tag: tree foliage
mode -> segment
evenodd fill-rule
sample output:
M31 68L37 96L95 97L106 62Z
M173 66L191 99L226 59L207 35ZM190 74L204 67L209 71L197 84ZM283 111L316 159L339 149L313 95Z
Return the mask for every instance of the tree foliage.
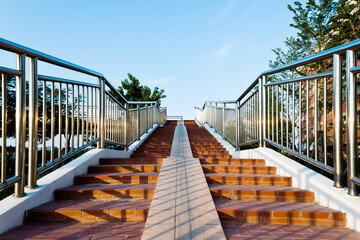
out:
M147 86L145 85L141 85L139 80L134 76L132 74L128 73L128 78L121 81L121 86L119 86L117 90L129 101L156 101L159 107L161 104L161 99L165 98L167 96L164 94L165 90L164 89L160 89L156 86L153 91ZM116 96L116 94L112 93L112 91L109 92Z
M296 37L288 37L285 41L286 50L285 51L280 48L272 49L276 56L275 60L269 62L269 66L272 68L303 58L307 56L339 45L360 38L360 1L352 0L308 0L305 5L298 1L288 5L288 9L293 13L293 21L290 25L298 30ZM301 75L309 71L317 72L329 68L330 64L325 61L311 65L297 73ZM282 74L282 77L289 77L288 74ZM295 70L290 72L294 74Z

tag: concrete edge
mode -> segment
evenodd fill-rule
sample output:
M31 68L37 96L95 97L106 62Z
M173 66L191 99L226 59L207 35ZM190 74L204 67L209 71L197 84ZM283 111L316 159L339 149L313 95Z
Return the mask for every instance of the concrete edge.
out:
M269 148L261 148L238 151L236 151L234 147L222 138L219 134L215 133L214 129L205 124L204 127L225 147L234 158L258 158L265 159L267 165L277 167L277 174L285 176L292 176L292 186L295 187L306 190L313 191L315 195L315 200L318 204L346 213L346 226L360 233L360 198L348 195L345 189L340 189L333 187L333 181L318 173L283 155Z
M53 194L55 190L73 185L73 180L75 176L81 175L87 173L89 166L98 165L100 158L128 158L151 134L158 126L157 124L139 139L141 140L135 142L130 146L128 151L122 151L107 149L94 149L89 151L53 172L52 172L38 180L38 187L35 189L31 189L25 188L26 197L16 198L10 196L0 201L0 234L13 228L23 224L24 215L25 211L33 208L53 200Z

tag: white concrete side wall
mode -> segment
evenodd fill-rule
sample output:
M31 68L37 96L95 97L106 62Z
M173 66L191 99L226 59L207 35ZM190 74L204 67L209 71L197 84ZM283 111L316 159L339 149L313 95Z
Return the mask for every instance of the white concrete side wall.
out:
M72 161L55 171L50 173L38 180L38 188L34 189L25 189L26 196L21 198L16 198L10 196L0 201L0 234L23 223L24 216L24 212L40 205L53 200L53 194L55 190L73 185L74 177L80 175L87 173L89 166L98 165L100 158L126 158L130 157L131 153L136 150L158 126L159 125L155 125L154 128L150 129L148 133L143 135L140 140L135 142L129 147L129 151L122 151L106 149L93 149Z
M235 151L234 147L226 141L224 141L220 135L215 133L215 131L206 124L205 127L229 152L234 158L256 158L265 159L267 165L277 167L277 174L280 175L292 177L292 186L295 187L311 191L315 193L315 201L319 204L346 213L347 223L347 227L360 232L360 198L349 196L345 190L333 187L333 181L318 173L283 155L269 148L261 148L239 151Z

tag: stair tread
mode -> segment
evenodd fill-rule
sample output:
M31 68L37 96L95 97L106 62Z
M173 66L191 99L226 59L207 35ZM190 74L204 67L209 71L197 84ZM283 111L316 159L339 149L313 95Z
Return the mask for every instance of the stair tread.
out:
M98 190L102 191L119 190L150 190L155 189L156 185L157 184L87 184L85 185L75 185L68 187L56 190L57 191L87 191Z
M87 177L105 176L111 177L114 176L155 176L159 174L158 172L141 172L129 173L111 172L105 172L103 173L89 173L78 176L76 176L76 178Z
M58 200L43 204L28 211L55 211L76 210L80 211L95 210L101 211L102 210L129 209L149 209L151 202L151 200L145 199L128 199L122 200L124 199L109 200L97 200L99 199L91 200Z
M277 167L262 165L244 165L238 164L240 165L228 164L202 164L203 167L230 167L228 168L232 167L236 168L240 167L249 168L253 167L256 168L275 168Z
M315 203L303 202L285 202L275 201L271 202L267 201L245 200L233 200L215 199L214 201L215 205L218 210L236 210L266 212L306 212L310 213L315 212L321 213L320 212L330 213L345 214L339 211L319 205Z
M311 191L305 190L299 188L278 186L262 186L256 185L252 186L246 185L230 185L214 184L210 184L209 187L210 190L234 190L251 191L255 192L256 191L269 191L288 192L305 192L312 193Z
M205 177L217 176L226 177L262 177L275 178L279 178L279 177L287 179L292 177L283 176L279 175L261 174L249 174L231 173L204 173Z

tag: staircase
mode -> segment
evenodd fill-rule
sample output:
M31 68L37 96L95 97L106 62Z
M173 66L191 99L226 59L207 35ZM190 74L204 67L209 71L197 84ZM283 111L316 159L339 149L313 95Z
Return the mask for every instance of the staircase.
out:
M75 177L73 186L61 189L55 191L55 201L47 203L30 210L25 213L25 223L55 223L82 222L92 223L97 222L137 222L141 224L136 225L138 237L141 236L152 198L163 158L166 158L170 153L176 122L169 121L162 127L158 127L131 156L130 158L120 159L116 158L100 159L100 165L88 167L88 173Z
M276 175L276 167L265 166L265 159L238 159L232 158L226 150L204 127L199 127L195 121L185 121L194 158L199 158L220 218L226 235L230 239L236 239L241 236L245 238L247 236L254 237L258 236L266 237L253 229L260 229L265 226L268 228L266 233L278 229L280 223L285 228L298 225L310 227L313 233L317 233L321 227L329 227L336 230L340 229L346 231L351 231L345 228L335 228L332 226L345 226L346 217L344 213L316 204L314 200L314 193L312 192L292 187L292 178L288 177Z

